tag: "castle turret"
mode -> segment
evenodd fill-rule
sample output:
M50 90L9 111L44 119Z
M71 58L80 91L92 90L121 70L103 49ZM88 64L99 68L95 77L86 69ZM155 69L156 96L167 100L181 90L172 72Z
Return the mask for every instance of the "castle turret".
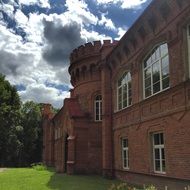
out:
M104 40L102 44L101 41L95 41L92 43L90 42L80 46L71 53L70 59L70 63L69 72L71 76L71 83L74 87L74 90L72 92L72 97L78 97L82 110L88 113L93 114L93 99L96 95L101 94L101 60L114 48L117 43L116 41L112 42L109 40Z

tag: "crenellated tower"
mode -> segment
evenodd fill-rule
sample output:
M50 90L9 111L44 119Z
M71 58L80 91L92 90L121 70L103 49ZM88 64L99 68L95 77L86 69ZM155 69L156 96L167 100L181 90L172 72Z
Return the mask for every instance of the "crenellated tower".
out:
M69 72L71 76L71 84L72 84L74 88L71 93L71 98L78 98L82 109L84 112L89 114L93 117L93 100L96 95L101 94L101 65L102 61L101 60L105 58L108 53L113 49L117 43L117 41L104 40L103 43L99 41L90 42L80 46L71 53L70 59L70 63Z

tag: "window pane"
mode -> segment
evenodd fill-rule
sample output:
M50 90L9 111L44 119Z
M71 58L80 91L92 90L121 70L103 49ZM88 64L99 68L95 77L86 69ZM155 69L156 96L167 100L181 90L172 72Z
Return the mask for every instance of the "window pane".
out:
M169 87L169 59L168 52L168 48L167 43L165 43L161 45L156 47L146 59L144 63L144 84L145 90L144 88L145 93L145 97L148 97L168 87ZM168 78L168 79L164 80L166 78Z
M123 139L123 146L124 148L128 147L128 140L127 139Z
M123 158L126 159L127 159L127 153L125 149L123 152Z
M162 163L162 171L165 172L166 171L165 167L166 169L165 160L163 160Z
M145 89L145 97L147 97L151 96L151 87L149 87Z
M155 149L155 159L159 160L160 158L160 153L159 149Z
M144 64L144 68L145 68L151 64L151 57L150 57L146 60L145 60Z
M154 84L153 87L153 93L156 93L160 91L160 82L158 82Z
M128 91L128 96L131 97L132 96L132 92L130 88Z
M125 158L123 161L123 164L124 168L127 168L127 162Z
M167 44L168 43L163 44L160 46L161 52L161 56L163 56L167 54L168 53L168 49Z
M151 87L151 77L150 77L146 79L145 80L145 88L149 87L150 85Z
M145 79L151 77L151 67L150 67L146 69L144 74L145 78Z
M158 82L156 81L160 80L160 70L159 66L160 68L159 62L157 62L153 64L153 70L152 68L153 76L153 83Z
M124 85L123 88L123 99L126 99L127 97L127 85Z
M155 52L154 52L151 57L151 61L154 62L156 60L156 56Z
M155 169L156 171L160 171L160 160L155 160Z
M127 99L123 101L123 108L127 107Z
M126 73L122 76L122 80L120 83L121 78L118 82L118 84L122 84L119 86L118 87L118 108L119 110L128 106L129 105L128 98L129 100L129 96L131 96L131 76L129 72L127 73Z
M131 81L131 75L129 71L128 74L128 81Z
M131 87L131 81L129 81L128 84L128 88L130 91Z
M165 78L162 80L163 89L170 87L169 86L169 77Z
M160 143L160 139L159 135L160 133L156 134L154 134L154 145L159 145Z
M160 144L164 144L164 138L163 133L158 134L160 135Z
M157 48L155 54L156 52L156 60L160 58L160 48Z
M164 148L162 148L161 153L162 151L162 156L161 154L163 161L165 159L165 155Z
M128 102L129 105L133 104L132 103L132 99L133 98L129 97Z
M169 60L168 56L165 56L162 60L162 68L168 67L169 65Z
M169 76L169 67L165 67L162 71L162 79L163 79Z

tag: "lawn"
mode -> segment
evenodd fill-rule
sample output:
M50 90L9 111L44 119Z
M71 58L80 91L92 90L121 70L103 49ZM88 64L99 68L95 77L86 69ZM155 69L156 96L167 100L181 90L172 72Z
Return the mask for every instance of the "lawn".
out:
M115 180L111 180L105 179L99 176L93 176L71 175L73 176L62 174L58 174L56 173L52 170L46 170L40 171L30 168L16 168L12 169L7 169L6 171L0 172L0 190L107 190L110 185L114 183L119 183L119 181Z

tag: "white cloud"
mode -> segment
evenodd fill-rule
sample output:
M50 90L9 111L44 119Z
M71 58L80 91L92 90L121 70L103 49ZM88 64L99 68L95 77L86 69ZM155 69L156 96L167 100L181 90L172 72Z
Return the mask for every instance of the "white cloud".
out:
M87 42L88 41L92 41L99 40L103 41L103 40L107 39L111 40L112 38L109 36L104 35L106 34L100 34L97 32L93 31L89 31L83 28L81 32L81 36L85 38Z
M116 40L120 40L126 32L128 29L126 27L125 29L120 27L118 29L118 34L117 32L118 37L114 39Z
M88 6L83 0L66 0L65 6L67 7L67 12L65 12L65 16L69 17L74 21L78 22L82 22L84 24L93 24L95 25L97 23L98 19L96 16L89 11Z
M116 28L114 24L111 19L107 18L106 18L105 14L102 14L101 16L101 20L98 21L98 24L101 25L106 26L104 27L110 30L116 31Z
M27 86L26 90L20 92L20 95L22 99L24 102L30 100L32 100L39 103L48 103L53 102L53 106L59 108L63 105L63 100L68 97L70 93L66 91L61 91L57 89L52 87L48 87L43 84L34 84L34 83L32 84Z
M19 0L20 5L21 4L28 5L32 5L36 4L40 6L40 7L49 8L50 8L50 5L48 0Z
M122 7L120 8L127 9L134 9L139 8L142 4L146 2L148 0L94 0L99 4L105 5L108 4L118 4Z
M7 13L8 16L12 18L14 15L14 7L12 3L10 4L5 4L1 3L0 6L0 10L1 10Z
M81 29L79 32L81 37L87 41L110 39L112 38L94 31L90 31L85 28L86 25L96 25L98 21L97 17L89 11L87 4L83 1L75 0L67 0L65 4L67 8L66 12L58 15L57 13L47 15L36 13L30 13L27 17L21 10L21 4L36 4L47 7L49 6L48 1L38 0L19 0L20 5L14 14L13 5L14 2L4 5L4 11L8 13L16 22L16 27L22 28L26 34L24 42L20 35L16 34L13 29L8 29L6 23L0 20L0 57L5 59L3 62L1 58L0 67L4 70L0 70L13 85L22 85L26 88L18 93L23 101L32 100L39 102L47 102L52 104L57 107L62 107L63 99L68 96L69 92L57 89L55 85L65 85L71 88L70 81L70 77L67 70L69 65L59 68L48 64L42 57L43 50L48 44L44 37L44 20L51 21L56 25L62 27L70 23L76 22L80 25ZM104 25L113 29L112 23L105 18ZM48 83L53 85L50 87L46 85Z

